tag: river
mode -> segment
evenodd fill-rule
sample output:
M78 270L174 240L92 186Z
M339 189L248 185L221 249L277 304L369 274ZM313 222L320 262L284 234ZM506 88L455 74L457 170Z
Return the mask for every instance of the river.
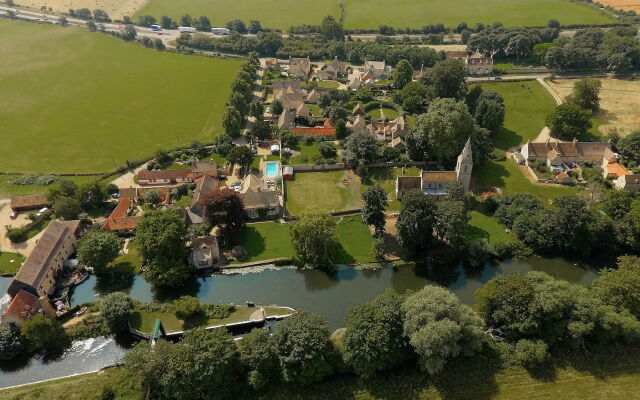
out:
M192 280L185 289L160 292L156 291L140 276L128 282L122 282L116 287L107 287L93 276L75 289L71 301L74 305L99 299L101 295L113 289L121 290L142 301L164 301L186 294L196 296L204 303L228 303L243 304L246 300L262 305L281 305L311 311L325 316L332 330L343 326L343 319L348 307L365 303L388 288L392 288L399 292L418 289L429 283L436 283L449 288L465 303L472 304L476 290L493 277L500 274L525 273L534 270L546 272L557 278L580 284L590 284L596 275L594 268L587 265L558 258L552 259L533 257L522 261L487 262L482 268L468 268L460 264L455 266L427 267L410 265L393 267L389 266L374 270L361 270L351 267L338 267L329 272L321 270L302 270L291 267L277 268L264 267L236 270ZM125 352L113 339L92 339L76 343L60 360L48 363L32 361L19 371L0 371L0 387L8 386L89 371L114 364ZM11 278L0 278L0 293L5 293Z

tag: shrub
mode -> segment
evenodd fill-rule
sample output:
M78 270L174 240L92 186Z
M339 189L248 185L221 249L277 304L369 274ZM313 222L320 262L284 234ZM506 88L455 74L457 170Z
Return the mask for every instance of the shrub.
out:
M548 357L548 345L544 342L540 340L533 341L522 339L517 342L514 349L513 360L520 365L527 367L534 367L539 365L546 361Z
M490 155L490 159L497 161L504 161L506 160L506 156L505 151L497 148L495 148L491 151Z
M194 297L190 296L183 296L174 302L174 308L176 317L180 319L184 320L197 314L201 313L202 310L198 299Z
M230 304L228 305L203 304L200 306L203 311L208 319L222 319L226 318L232 314L236 309L235 305Z
M6 226L7 232L6 231L6 236L11 242L15 243L19 243L25 241L27 238L26 231L22 228L17 227L15 228L11 228L8 226Z
M489 252L495 257L502 260L510 258L517 259L526 258L532 254L532 250L528 247L521 241L515 238L500 242L495 244L490 247Z
M128 319L133 310L133 300L127 294L120 292L114 292L104 297L100 306L101 314L106 323L110 327L111 331L115 333L123 331L128 327Z

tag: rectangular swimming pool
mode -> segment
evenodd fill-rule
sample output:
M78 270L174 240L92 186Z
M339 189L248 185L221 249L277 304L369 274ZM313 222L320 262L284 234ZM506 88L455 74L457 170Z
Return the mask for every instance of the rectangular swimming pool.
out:
M278 176L279 174L279 162L275 161L271 161L273 162L266 162L265 165L265 176L269 178L274 178Z

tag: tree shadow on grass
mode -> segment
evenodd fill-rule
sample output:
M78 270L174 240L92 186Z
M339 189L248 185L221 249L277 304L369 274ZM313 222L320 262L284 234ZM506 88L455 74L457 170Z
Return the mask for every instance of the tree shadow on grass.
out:
M338 243L336 249L335 257L334 258L334 262L337 264L344 264L346 265L351 264L356 262L356 260L353 256L349 254L341 243Z
M474 191L482 192L492 187L504 188L506 185L505 178L510 176L510 172L502 165L489 159L484 165L476 169L477 173L474 173Z
M506 150L512 147L516 147L520 145L523 141L523 137L515 132L504 127L500 127L498 131L494 133L494 142L496 147L503 150Z
M183 321L183 327L185 330L189 330L197 327L206 326L208 321L207 317L206 316L203 312L199 312Z
M233 236L232 242L232 246L239 245L244 246L248 254L248 258L256 256L263 253L266 249L266 240L255 227L251 226L245 226L238 232Z

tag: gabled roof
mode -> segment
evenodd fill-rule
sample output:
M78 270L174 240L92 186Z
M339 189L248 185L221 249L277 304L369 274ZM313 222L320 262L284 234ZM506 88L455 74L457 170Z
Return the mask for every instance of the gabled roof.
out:
M335 56L335 58L330 62L326 64L327 68L327 70L335 72L339 72L343 70L344 68L343 63L339 62L337 56Z
M29 207L36 208L41 208L49 205L50 203L45 195L35 194L34 195L20 196L11 198L11 202L10 206L12 209L19 208Z
M311 114L309 109L304 103L299 105L296 111L298 117L310 118Z
M126 216L128 217L123 217L109 218L105 223L104 228L105 230L114 231L133 230L136 228L137 224L141 217L139 216Z
M330 136L335 136L336 132L336 128L320 127L305 127L301 128L291 128L292 133L297 136L314 135L320 135L329 137Z
M149 180L153 180L164 179L162 180L171 179L185 179L192 178L192 173L191 169L179 169L177 170L153 170L151 171L145 170L138 172L138 180L142 180L146 181Z
M446 51L445 53L447 58L453 58L462 59L466 59L468 55L469 54L465 51Z
M20 321L25 321L31 317L39 313L41 309L41 305L38 298L32 294L24 290L20 290L13 298L10 304L0 318L0 319L5 318L8 320Z
M365 109L362 103L359 103L353 108L352 113L353 115L357 115L358 114L362 115L366 114Z
M279 117L277 126L279 130L286 130L291 128L293 124L293 117L289 111L289 110L285 109Z
M457 180L457 175L455 171L422 171L421 175L423 183L427 183L434 182L439 183L452 182Z
M217 190L218 190L218 180L209 176L210 175L204 175L201 180L197 183L196 188L193 193L191 207L192 209L197 206L201 206L202 201L208 196Z
M420 189L421 185L421 178L417 176L401 176L396 178L397 186L398 191L406 191L412 189Z
M217 166L215 162L216 161L210 160L206 161L194 161L192 164L192 173L209 173L214 172L217 170Z
M278 196L275 191L259 191L261 192L247 191L249 192L239 194L245 208L250 209L271 208L279 206Z

